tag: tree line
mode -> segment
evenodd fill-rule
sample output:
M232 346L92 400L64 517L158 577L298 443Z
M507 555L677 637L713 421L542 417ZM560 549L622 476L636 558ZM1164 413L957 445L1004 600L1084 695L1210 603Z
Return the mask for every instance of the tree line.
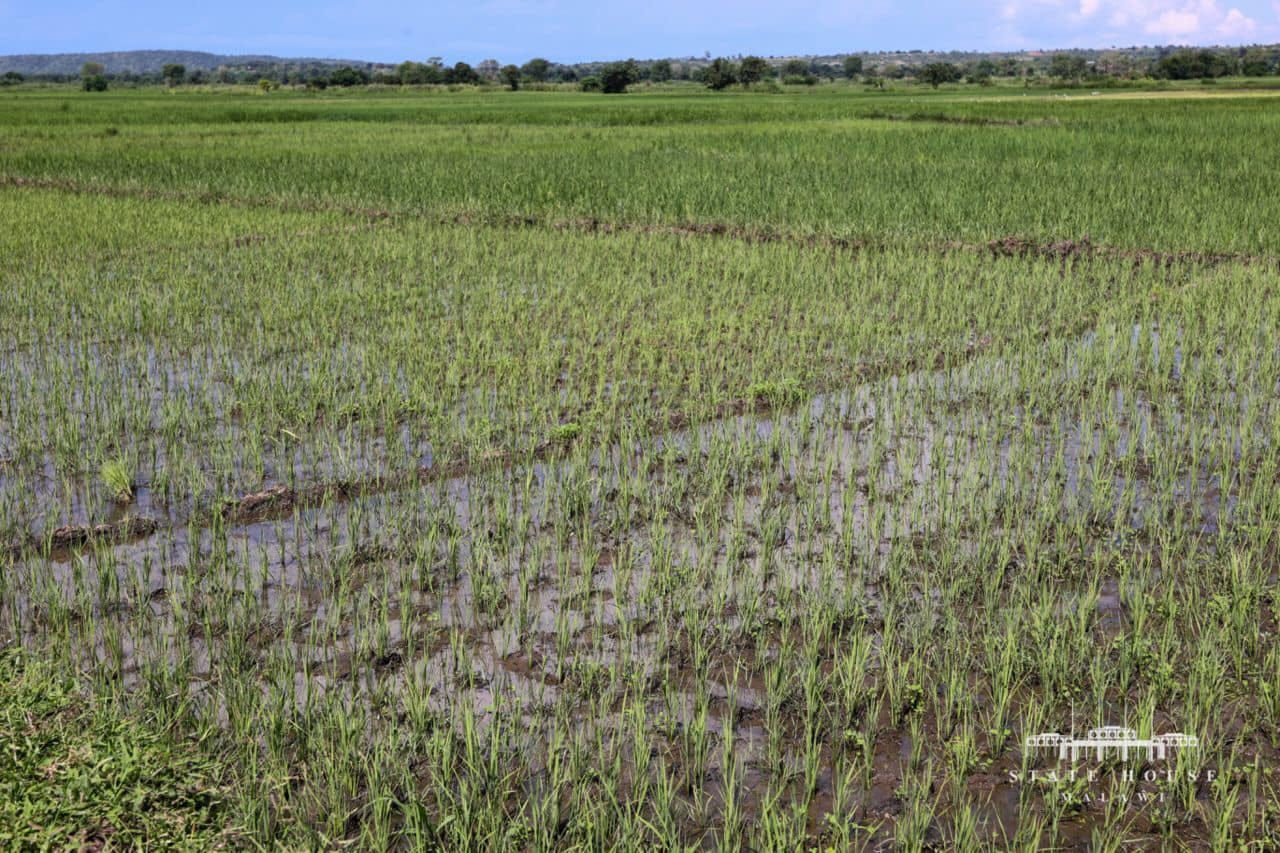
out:
M501 85L514 90L528 85L575 84L582 90L616 94L639 82L690 81L718 91L737 85L748 89L759 84L811 85L840 77L882 87L886 80L912 80L936 87L949 83L992 84L997 78L1017 78L1061 84L1099 84L1136 79L1209 80L1230 76L1259 77L1280 74L1280 46L1233 49L1169 49L1147 58L1124 52L1061 52L1030 58L984 57L965 62L941 61L869 63L857 54L830 60L749 56L673 60L626 61L567 65L536 56L521 65L503 64L491 59L473 65L461 60L448 65L439 57L390 65L363 64L334 67L319 63L234 69L189 69L178 63L165 64L158 74L108 74L99 62L85 62L78 77L85 91L105 91L111 81L176 86L207 83L256 84L267 90L278 85L302 85L317 89L371 85ZM0 75L0 86L22 83L25 75L12 71Z

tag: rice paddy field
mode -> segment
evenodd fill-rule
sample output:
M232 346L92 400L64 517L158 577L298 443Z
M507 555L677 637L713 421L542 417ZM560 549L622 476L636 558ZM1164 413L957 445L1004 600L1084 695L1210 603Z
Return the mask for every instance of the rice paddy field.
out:
M1265 91L1175 97L869 92L838 86L791 94L455 92L81 92L17 88L0 93L0 667L0 747L27 762L0 774L0 843L46 847L531 850L574 849L1268 849L1280 844L1280 650L1275 641L1280 499L1280 100ZM1195 735L1196 748L1065 762L1025 739L1105 726ZM126 792L99 808L93 775L111 772Z

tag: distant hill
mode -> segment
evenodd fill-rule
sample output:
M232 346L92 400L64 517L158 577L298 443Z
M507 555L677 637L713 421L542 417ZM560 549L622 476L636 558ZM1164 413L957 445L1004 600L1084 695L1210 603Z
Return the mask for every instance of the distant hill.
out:
M221 67L250 68L257 66L344 65L362 66L368 64L362 61L315 58L284 58L266 55L224 55L196 51L174 50L138 50L136 51L51 54L33 54L0 56L0 74L13 71L29 76L58 75L76 75L85 62L102 63L107 74L157 74L168 63L183 64L189 70L211 71Z

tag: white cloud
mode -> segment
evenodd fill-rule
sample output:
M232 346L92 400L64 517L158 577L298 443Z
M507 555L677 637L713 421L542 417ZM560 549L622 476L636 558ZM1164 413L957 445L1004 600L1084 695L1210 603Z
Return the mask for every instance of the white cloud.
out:
M1258 3L1245 1L1238 6L1224 7L1219 0L1000 0L999 11L1006 32L1017 33L1021 38L1043 42L1046 36L1060 40L1065 36L1080 44L1127 43L1146 40L1209 43L1222 40L1242 40L1275 34L1275 26L1261 26L1255 16L1261 11ZM1280 0L1270 0L1270 5L1280 19Z
M1184 9L1171 9L1163 12L1144 26L1144 32L1165 38L1180 39L1197 34L1201 29L1201 21L1198 13Z
M1229 38L1242 38L1255 34L1258 28L1257 22L1244 14L1237 8L1231 8L1217 28L1218 33Z

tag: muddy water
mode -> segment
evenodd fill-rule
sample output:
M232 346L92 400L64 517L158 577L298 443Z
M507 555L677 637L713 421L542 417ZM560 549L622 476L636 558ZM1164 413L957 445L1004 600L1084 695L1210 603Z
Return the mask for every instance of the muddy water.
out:
M1102 430L1088 429L1064 415L1052 424L1036 423L1019 410L998 418L986 412L964 411L914 423L897 423L893 411L879 411L878 401L925 390L938 399L963 398L989 370L969 376L923 372L816 398L795 411L775 416L742 415L697 428L654 436L653 448L678 460L669 474L679 477L720 446L749 447L756 458L785 447L785 464L761 471L719 502L718 539L701 540L689 519L674 517L660 527L629 529L626 540L588 543L570 557L576 569L588 564L607 590L615 581L611 555L623 544L633 557L629 582L638 589L658 548L672 561L697 566L748 553L758 569L768 560L782 568L779 579L798 588L815 581L813 557L837 535L860 537L872 556L882 556L896 540L923 536L947 521L939 516L942 493L967 477L999 495L1026 488L1010 474L1015 452L1026 454L1029 442L1000 437L993 453L979 460L968 455L996 432L1030 434L1034 468L1060 477L1063 512L1101 504L1103 511L1117 512L1128 490L1126 522L1136 531L1161 522L1151 511L1156 499L1141 469L1131 480L1116 472L1099 481L1093 461L1107 450ZM32 556L22 564L29 569L42 565L70 597L79 582L97 586L100 566L111 567L117 584L146 580L138 590L149 597L163 597L169 578L215 558L260 568L260 603L270 611L299 596L321 609L323 594L311 588L316 567L381 549L404 554L422 526L445 520L457 539L450 559L458 566L471 562L473 538L488 518L473 519L472 492L479 487L491 505L493 491L527 478L527 498L517 494L508 507L512 516L527 516L528 535L547 537L560 506L550 506L556 487L580 461L559 460L472 477L453 477L419 487L361 496L303 508L289 516L214 529L202 518L155 500L152 491L142 486L131 505L108 505L106 521L137 513L161 520L160 533L96 553L57 552L47 561ZM1186 472L1171 497L1174 503L1196 506L1199 534L1216 534L1236 504L1211 471ZM803 534L793 514L773 537L774 554L759 555L767 500L792 494L795 482L815 479L820 490L798 497L823 514L826 534ZM1160 422L1146 401L1117 389L1112 398L1121 423L1113 444L1123 453L1147 443ZM598 497L656 472L639 471L617 446L591 452L587 460ZM455 588L438 601L442 624L468 627L475 600L464 572ZM538 586L540 622L566 610L561 601ZM104 516L73 499L74 515ZM555 568L548 563L538 570L543 587ZM746 533L748 543L730 542L731 528ZM1179 430L1182 416L1165 414L1165 424ZM594 521L609 507L594 505L588 510ZM393 571L386 578L396 588L403 580ZM880 458L871 458L879 431Z
M1095 519L1100 528L1141 535L1166 524L1171 512L1208 538L1229 526L1237 499L1206 465L1179 471L1172 495L1150 465L1104 466L1097 460L1130 455L1185 427L1181 412L1154 408L1138 393L1112 392L1113 434L1066 412L1048 421L1018 407L996 413L970 401L990 384L1010 380L1004 365L980 362L959 371L918 373L815 398L792 412L738 417L651 437L647 444L581 449L571 456L298 507L282 517L234 524L159 503L145 486L131 510L156 515L163 523L156 535L110 547L21 559L13 568L2 620L36 640L65 619L84 626L86 664L117 666L126 687L141 687L158 665L182 673L193 696L218 704L218 676L230 657L292 678L262 688L286 691L300 708L327 694L365 703L376 693L418 697L433 714L473 716L480 728L493 724L499 707L526 726L532 763L555 708L592 697L603 671L617 668L638 686L659 747L679 756L690 729L731 733L748 809L764 796L769 767L780 760L802 775L794 732L780 721L766 685L726 648L709 664L692 660L684 629L703 611L719 614L714 629L732 635L755 630L764 611L818 591L860 604L870 627L882 620L883 591L907 542L923 547L946 531L966 545L961 528L980 498L996 505L1053 502L1062 517ZM914 772L918 742L882 707L871 749L875 773L852 788L853 820L896 819L903 809L899 788ZM984 819L1012 830L1022 805L997 779L1010 768L1000 764L968 784L990 787ZM1125 630L1125 592L1118 579L1108 578L1092 603L1103 633ZM622 736L627 707L584 710L581 724ZM830 764L817 779L814 824L836 800ZM857 570L833 570L831 553L849 551ZM936 595L922 591L913 599L922 610L944 607ZM698 480L708 469L728 471L723 482ZM876 668L880 637L873 635L868 665ZM893 400L931 401L931 405L894 407ZM716 749L707 770L724 772ZM94 515L86 501L72 512Z

